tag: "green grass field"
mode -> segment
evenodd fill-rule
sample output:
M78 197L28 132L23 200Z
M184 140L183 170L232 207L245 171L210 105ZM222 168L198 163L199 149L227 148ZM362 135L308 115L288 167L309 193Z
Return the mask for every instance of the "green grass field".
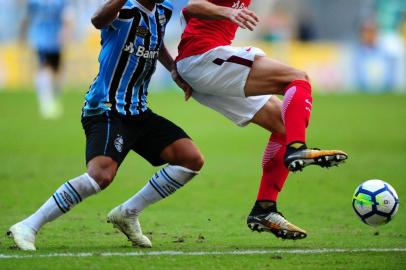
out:
M288 219L306 229L310 235L304 241L282 241L269 234L251 233L244 222L255 199L260 176L261 155L269 135L258 127L239 128L208 109L194 102L184 103L180 93L169 92L150 95L151 108L179 124L191 135L206 157L206 164L201 174L187 186L171 197L145 210L140 219L144 230L152 239L154 247L148 250L134 249L125 238L104 221L109 210L135 193L157 169L132 153L123 164L112 186L100 194L87 200L62 218L44 227L37 237L37 253L30 253L14 250L12 241L0 236L0 269L279 269L406 269L406 208L401 204L396 218L388 225L375 229L363 224L353 212L351 205L352 194L356 186L364 180L374 178L384 179L394 186L402 200L406 193L406 95L367 95L355 94L316 96L312 120L308 134L308 145L326 148L339 148L349 152L350 158L344 166L327 170L314 167L290 176L280 197L279 207ZM63 182L84 172L84 136L80 122L80 113L83 97L82 92L69 92L64 97L65 114L59 121L45 121L38 117L34 92L1 92L0 97L0 233L6 232L8 227L36 210ZM139 252L183 251L180 255ZM403 249L397 252L371 251L375 249ZM255 250L263 253L243 254ZM192 252L204 252L200 256Z

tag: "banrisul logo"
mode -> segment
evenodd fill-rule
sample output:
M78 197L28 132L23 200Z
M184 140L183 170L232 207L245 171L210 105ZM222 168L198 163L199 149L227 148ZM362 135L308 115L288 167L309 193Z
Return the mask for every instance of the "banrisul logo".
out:
M123 51L128 53L130 54L134 54L138 57L139 57L147 59L154 59L158 58L159 52L159 50L148 50L143 46L138 46L136 50L133 42L128 42L124 47Z
M147 49L143 46L139 46L137 49L137 52L135 54L136 56L141 57L148 59L154 59L158 58L159 52L158 50L145 50Z
M134 48L134 43L132 42L130 42L125 45L123 50L126 52L130 53L130 54L134 53L135 49Z
M123 146L124 142L123 137L119 134L118 134L114 142L114 145L117 151L121 153L123 150Z

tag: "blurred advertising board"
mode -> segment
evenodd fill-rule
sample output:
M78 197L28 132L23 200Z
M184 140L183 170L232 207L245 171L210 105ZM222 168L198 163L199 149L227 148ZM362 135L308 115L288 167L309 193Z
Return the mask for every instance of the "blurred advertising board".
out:
M254 46L263 49L268 56L295 67L306 71L309 75L316 91L327 92L356 91L366 91L379 92L392 90L405 91L405 76L404 65L406 61L398 56L391 57L381 51L366 51L350 45L330 42L313 42L301 43L297 42L279 43L255 42ZM65 49L63 57L64 67L64 84L66 88L79 89L87 88L97 73L98 66L97 59L100 46L98 34L94 33L84 40L69 44ZM31 86L36 66L36 54L18 43L2 43L0 47L0 88L17 90ZM161 67L157 69L156 77L158 82L152 82L152 89L162 90L173 87L169 75ZM169 44L172 54L176 53L176 44ZM245 46L248 44L240 43L237 46Z

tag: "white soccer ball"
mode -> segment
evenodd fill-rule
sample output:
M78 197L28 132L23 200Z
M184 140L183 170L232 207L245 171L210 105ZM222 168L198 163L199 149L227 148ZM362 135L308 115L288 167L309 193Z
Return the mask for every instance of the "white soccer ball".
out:
M398 196L394 188L386 182L376 179L371 180L367 180L356 188L352 202L353 209L360 219L365 223L372 226L377 226L385 224L392 220L398 210L399 204Z

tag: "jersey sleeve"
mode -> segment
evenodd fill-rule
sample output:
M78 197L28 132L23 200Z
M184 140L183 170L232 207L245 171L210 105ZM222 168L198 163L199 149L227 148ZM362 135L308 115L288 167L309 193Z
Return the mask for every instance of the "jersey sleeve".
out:
M121 9L116 18L111 24L109 27L114 29L118 29L130 23L134 17L136 12L136 10L131 1L127 1L127 2L122 9Z
M173 6L171 1L167 0L165 0L162 4L162 5L171 10L173 10Z
M162 3L162 5L167 11L168 9L168 15L167 13L168 18L166 19L170 20L171 17L173 12L173 6L171 2L172 1L166 0Z

